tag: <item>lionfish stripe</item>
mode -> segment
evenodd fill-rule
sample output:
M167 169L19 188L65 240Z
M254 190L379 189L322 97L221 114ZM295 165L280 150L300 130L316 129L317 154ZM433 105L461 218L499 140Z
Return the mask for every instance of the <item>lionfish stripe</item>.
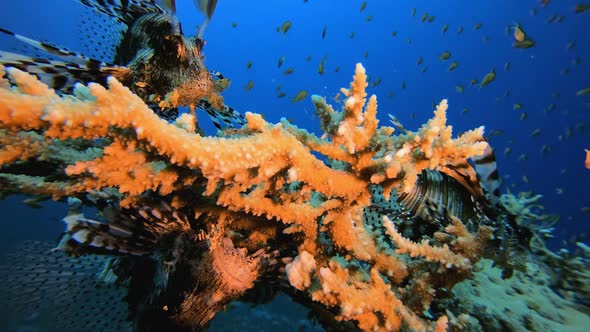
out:
M197 107L206 111L210 117L215 127L220 130L223 128L236 126L242 126L246 123L245 119L242 114L236 111L232 108L226 105L224 105L222 110L219 110L213 107L209 101L203 99L197 106ZM224 125L221 124L223 121Z
M0 28L0 32L8 35L28 45L40 50L56 56L62 59L71 63L76 63L80 65L88 65L93 62L97 63L97 66L100 65L106 66L107 64L101 62L87 57L79 53L47 43L38 41L13 32L2 28Z
M43 82L49 85L51 88L65 92L71 91L77 82L87 83L92 81L97 82L106 83L106 74L101 72L101 64L89 61L85 66L75 62L69 62L39 58L35 58L5 51L0 51L0 63L6 66L13 67L35 75Z

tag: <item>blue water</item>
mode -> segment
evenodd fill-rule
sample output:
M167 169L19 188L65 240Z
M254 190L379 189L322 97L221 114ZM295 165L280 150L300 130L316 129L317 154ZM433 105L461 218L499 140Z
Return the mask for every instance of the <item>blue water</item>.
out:
M365 10L360 13L361 1L311 0L253 1L221 0L205 33L206 45L204 49L207 67L221 72L233 81L224 95L226 103L241 111L261 112L269 122L277 122L282 117L291 119L299 126L318 133L319 127L309 98L297 103L290 101L301 89L330 99L350 82L355 63L362 62L372 79L382 78L380 85L370 88L368 93L378 95L378 115L382 123L387 123L387 113L392 113L410 130L415 130L432 116L433 103L447 97L450 105L448 116L456 134L484 124L487 132L501 129L504 133L491 139L505 184L512 192L531 191L544 195L545 212L562 215L556 227L553 247L564 247L566 241L586 239L590 229L589 214L581 211L582 207L590 206L590 170L584 168L584 148L590 148L590 95L576 96L576 91L590 86L590 45L587 40L590 29L590 12L574 14L575 1L554 1L544 8L537 1L491 0L469 1L369 1ZM80 45L76 34L79 15L73 0L37 1L0 1L0 26L36 39L54 42L72 49L79 49ZM0 201L1 217L0 245L5 246L23 239L54 239L62 228L59 221L64 212L62 204L48 203L43 210L32 210L20 203L22 196ZM185 34L190 34L203 19L190 0L177 0L179 15ZM517 21L537 43L532 49L514 49L510 28ZM469 83L472 78L482 79L493 68L497 74L496 80L482 89ZM285 35L275 29L288 19L293 26ZM551 15L564 15L562 23L546 23ZM13 48L11 40L0 39L0 49ZM419 21L425 12L436 17L432 23ZM325 55L325 74L319 76L317 69ZM438 60L444 50L453 54L449 61ZM453 60L459 63L458 68L450 73L447 69ZM557 108L546 115L543 109L554 103ZM277 60L283 56L287 59L282 67L277 68ZM539 127L542 131L538 137L530 137L531 132ZM557 138L569 130L572 136L561 141ZM244 88L251 79L255 86L248 92ZM290 66L295 72L289 76L282 73ZM524 105L520 111L512 109L515 102ZM464 93L456 92L457 83L465 87ZM277 98L279 84L286 97ZM552 151L541 153L542 145L548 145ZM576 46L568 51L565 45L574 41ZM519 120L522 112L528 112L528 119ZM520 154L526 154L529 159L518 161ZM509 71L504 70L505 62L512 63ZM512 153L504 155L505 147L511 147ZM420 56L425 60L421 65L415 64ZM444 24L449 24L448 32L442 33ZM472 28L478 23L483 25L478 31ZM253 65L248 71L246 65L250 60ZM327 26L325 39L320 35ZM461 25L465 32L456 34ZM471 111L461 115L463 108ZM415 6L415 18L410 14Z

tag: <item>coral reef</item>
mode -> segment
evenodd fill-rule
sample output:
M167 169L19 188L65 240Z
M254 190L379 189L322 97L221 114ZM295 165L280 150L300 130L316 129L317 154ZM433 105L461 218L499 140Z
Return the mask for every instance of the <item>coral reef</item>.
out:
M107 268L119 283L127 283L129 315L137 326L178 326L192 330L203 329L214 314L235 298L261 302L255 291L265 287L272 296L281 290L311 309L326 328L341 330L410 330L414 331L460 329L466 316L477 319L477 312L451 305L454 286L478 272L475 268L482 257L494 257L497 249L512 250L507 239L522 241L521 251L529 253L530 231L518 224L510 211L487 200L468 161L490 149L481 127L452 139L452 127L446 124L447 100L437 105L433 118L416 131L395 135L393 127L379 126L376 96L366 97L367 75L359 63L349 89L341 89L346 98L342 111L336 111L320 96L312 96L324 133L320 138L283 120L278 124L269 124L258 114L246 113L247 125L240 129L223 131L218 137L205 137L195 132L193 115L183 115L173 124L158 117L138 96L111 77L106 88L97 84L77 85L72 95L59 95L33 77L14 68L0 69L0 195L19 193L70 201L71 211L64 219L66 231L58 248L71 256L101 254L113 257ZM413 197L411 209L402 203L399 194L414 195L417 187L429 195ZM87 218L81 211L82 204L99 209L97 217ZM437 194L455 192L454 197ZM501 268L512 266L496 261Z

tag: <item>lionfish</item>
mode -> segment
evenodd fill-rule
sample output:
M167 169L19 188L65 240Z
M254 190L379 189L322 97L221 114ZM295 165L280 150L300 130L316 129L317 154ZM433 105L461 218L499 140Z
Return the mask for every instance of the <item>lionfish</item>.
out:
M199 1L198 4L207 17L206 23L202 25L198 36L188 37L183 34L180 23L174 14L176 10L174 1L165 1L161 6L154 0L77 0L83 5L109 18L114 25L122 27L116 31L114 53L109 59L97 59L49 43L37 41L0 27L0 32L49 55L45 57L35 57L0 50L0 63L37 75L39 79L60 93L70 93L76 83L95 82L106 86L107 77L113 76L139 96L160 116L172 121L178 116L178 107L187 106L193 112L197 108L207 111L217 129L243 125L245 121L242 115L224 103L220 94L229 84L229 80L218 72L210 71L205 67L202 50L205 42L202 38L203 27L210 19L217 1Z

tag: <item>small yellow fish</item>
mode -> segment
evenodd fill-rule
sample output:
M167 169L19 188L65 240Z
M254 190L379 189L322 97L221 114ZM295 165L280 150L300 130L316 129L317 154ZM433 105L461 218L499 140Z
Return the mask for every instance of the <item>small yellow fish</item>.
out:
M472 86L478 84L479 80L475 78L473 79L471 79L470 83Z
M529 176L524 175L523 174L522 179L523 182L528 184L530 181L528 177Z
M506 147L504 151L505 156L506 155L508 155L512 152L512 148L510 147Z
M318 66L318 74L323 75L325 68L325 62L327 58L327 56L324 56L321 61L319 65Z
M424 73L428 70L428 66L424 66L426 67L423 67L421 72Z
M449 73L451 71L452 71L458 67L458 63L457 61L453 61L448 68Z
M281 84L277 85L276 89L277 91L281 90L281 85L279 85Z
M368 22L372 21L374 17L372 15L368 15L365 19L366 22Z
M446 33L449 27L449 25L447 24L445 24L442 29L442 32L443 34Z
M416 8L412 8L411 14L414 18L416 14Z
M294 68L290 67L291 68L286 69L283 74L286 75L288 75L294 72Z
M461 114L465 114L471 111L470 110L469 108L463 108L461 112Z
M518 160L519 161L523 161L528 160L528 155L524 153L523 153L519 155Z
M250 59L247 63L247 69L251 69L252 65L253 64L251 60Z
M496 79L496 76L495 69L492 69L492 71L485 75L479 86L481 90L481 88L486 86L492 82Z
M527 38L522 41L515 41L512 46L514 47L512 48L517 48L526 49L531 48L535 46L535 42L531 38Z
M429 16L428 13L424 13L421 19L422 24L423 23L427 20Z
M324 26L323 30L322 31L322 39L324 39L326 35L327 30L327 26Z
M366 59L367 57L368 59L369 53L367 50L364 54L364 58Z
M476 24L475 24L473 29L476 30L482 29L481 28L483 24L482 23L478 23Z
M335 73L339 72L340 68L341 67L337 66L334 68L334 72L337 72Z
M405 80L403 81L402 82L402 86L401 87L402 89L406 89L406 84Z
M382 79L383 78L379 77L377 79L371 82L370 86L375 87L379 85L381 83Z
M42 206L41 202L48 199L48 197L46 196L34 196L36 197L28 198L23 200L23 203L32 208L39 209L43 208L43 204Z
M464 87L461 85L457 84L456 87L456 91L459 93L463 93L464 91Z
M365 1L361 4L360 11L360 12L364 11L364 10L367 6L367 1Z
M333 101L337 103L341 103L341 97L342 97L341 93L338 92L333 98Z
M427 21L429 22L427 23L431 23L435 20L435 16L429 16Z
M576 96L581 96L585 95L590 94L590 87L589 87L587 88L586 88L579 90L576 92Z
M488 136L491 137L499 136L503 134L504 133L503 130L499 129L495 129L493 130L492 130Z
M278 93L277 97L280 98L282 98L286 96L286 93L285 92L282 92Z
M457 31L457 34L460 35L464 30L463 26L460 26Z
M505 71L509 71L511 66L511 62L506 62L504 66Z
M351 32L349 36L350 39L354 39L355 35L355 32Z
M306 62L308 62L312 59L311 55L308 55L306 58Z
M396 37L398 33L397 31L392 31L391 35L393 36L391 37Z
M308 92L305 90L302 90L296 94L296 96L291 100L294 102L298 102L302 100L307 97Z
M284 34L286 34L290 29L292 25L291 21L287 20L289 21L286 21L281 25L280 30Z
M439 57L439 59L445 61L443 60L447 60L451 57L451 53L448 51L444 51Z
M523 112L522 114L521 112L520 119L520 120L524 120L529 117L528 116L527 112Z
M248 91L252 89L254 85L254 80L253 82L252 80L248 82L245 88L246 91Z
M287 57L283 56L279 58L278 61L278 68L280 68L283 64L286 59L286 58Z
M513 106L513 110L520 110L522 108L522 104L518 103L515 103Z
M417 61L417 65L420 65L423 61L423 57L420 56Z
M583 13L584 12L590 10L590 3L583 3L575 6L574 12L577 14Z
M231 24L232 28L237 28L238 25L237 22L233 21Z
M542 131L541 130L540 128L537 128L533 130L530 135L532 137L536 137L540 135Z
M518 42L523 42L525 39L526 35L525 33L518 23L516 23L512 29L513 29L513 35L514 39Z

